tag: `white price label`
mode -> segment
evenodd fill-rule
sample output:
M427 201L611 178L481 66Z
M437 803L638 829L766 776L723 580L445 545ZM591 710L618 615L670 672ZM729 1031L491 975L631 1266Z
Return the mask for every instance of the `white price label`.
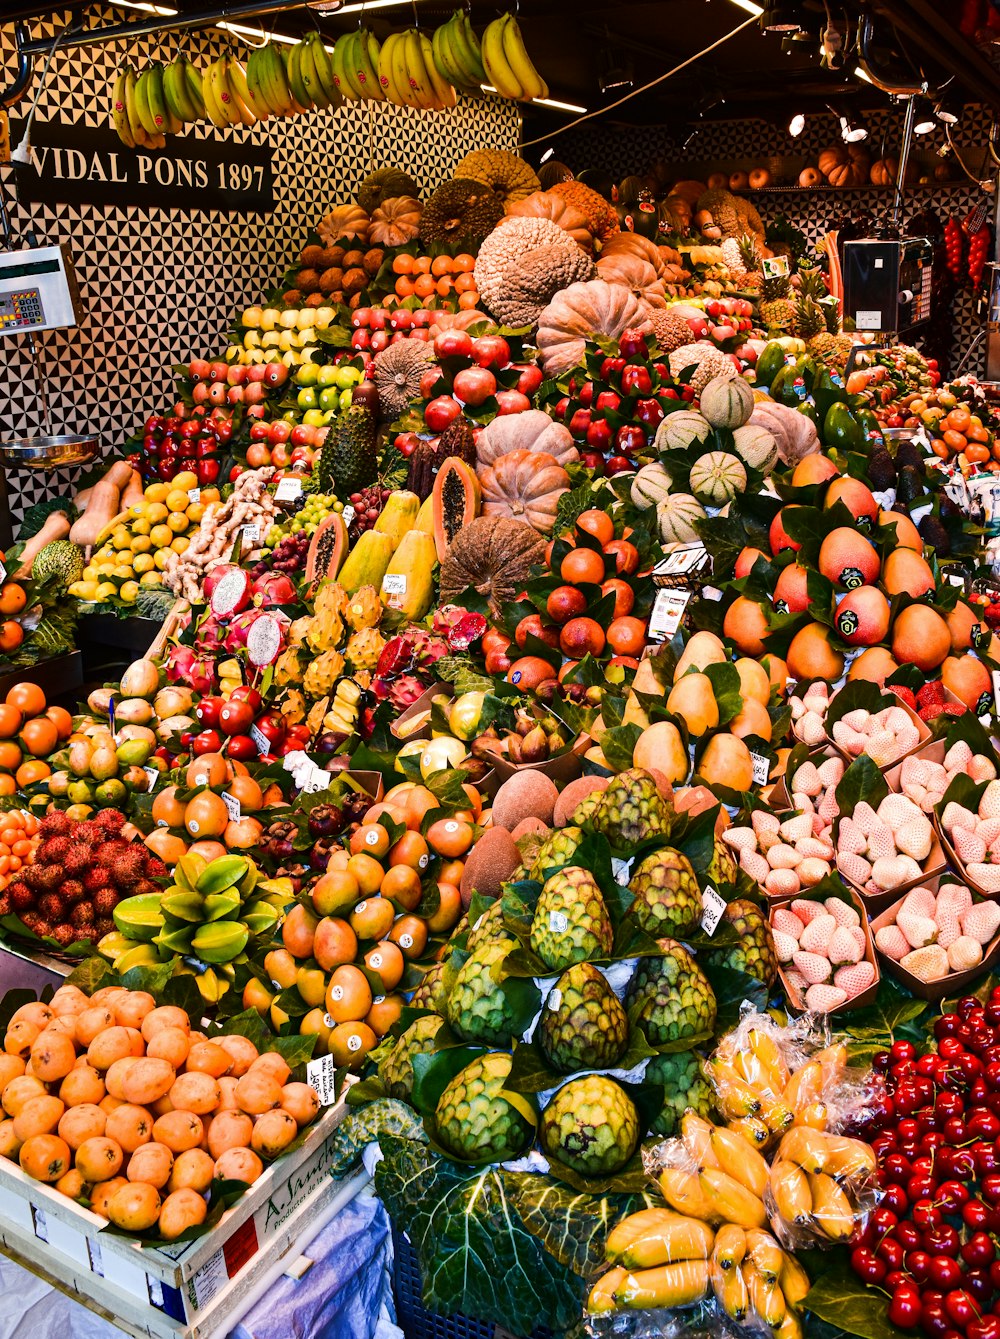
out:
M354 519L355 515L355 507L351 504L346 504L343 509L341 515L344 522L345 526L350 526Z
M549 994L546 1001L546 1006L549 1010L554 1012L559 1010L562 1002L562 996L560 988L556 987Z
M398 573L394 574L386 574L383 579L382 588L385 593L391 595L405 595L407 587L407 582L405 573Z
M260 528L258 524L245 525L241 528L242 542L244 547L251 546L260 541Z
M721 601L723 593L720 589L706 585L702 590L702 598L716 602Z
M995 709L1000 716L1000 671L993 669L992 675Z
M7 570L4 563L0 560L0 584L7 580Z
M316 764L312 764L310 769L304 776L300 786L301 791L308 794L321 792L326 790L330 787L331 778L329 774Z
M658 641L666 641L673 637L679 628L692 593L688 591L663 589L658 592L651 615L649 625L649 637Z
M200 502L201 492L200 487L195 487L188 490L188 498L189 504L195 504Z
M865 309L859 310L855 313L855 325L858 330L877 330L881 329L882 323L882 314L881 310L872 310Z
M703 911L701 922L701 928L710 936L714 935L727 906L725 901L710 884L704 890L702 899Z
M692 574L700 570L708 561L707 551L703 543L697 542L676 546L654 569L654 577L666 576L675 577Z
M320 1058L308 1061L306 1067L307 1082L316 1090L322 1107L331 1105L336 1101L335 1084L336 1067L333 1056L327 1055Z
M265 754L270 752L270 743L267 738L255 723L250 726L250 735L257 747L259 752Z
M965 577L961 575L948 574L946 578L950 584L964 590L965 588Z
M751 756L753 771L753 782L757 785L764 785L768 783L770 767L769 760L764 756L751 751Z
M275 494L275 500L280 502L285 501L296 501L302 493L302 479L294 476L285 476L279 481Z
M223 793L222 798L231 820L235 822L239 821L241 817L241 806L238 798L228 793Z
M627 885L629 880L632 861L618 857L611 857L612 870L613 876L620 885Z
M569 925L569 921L567 915L560 911L552 910L549 915L549 921L548 926L550 933L559 934L565 933Z
M160 774L156 768L146 766L143 769L148 779L148 792L152 792L155 788Z

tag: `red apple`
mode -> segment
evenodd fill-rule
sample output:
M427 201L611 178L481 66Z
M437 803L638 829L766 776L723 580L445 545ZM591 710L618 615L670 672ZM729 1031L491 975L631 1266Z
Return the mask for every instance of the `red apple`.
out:
M249 405L262 406L267 396L267 387L265 382L254 382L244 386L243 403Z
M281 387L289 380L290 370L283 362L270 362L265 365L265 373L264 382L271 387Z
M389 321L389 312L381 308L373 308L371 311L370 324L370 328L377 331L386 329Z
M195 735L190 742L191 752L196 755L219 752L222 747L222 737L216 728L206 729Z
M214 381L209 385L208 396L209 402L214 406L221 406L227 403L228 387L224 381Z
M370 344L370 334L368 329L360 328L354 331L351 337L351 347L358 350L363 350L369 348Z
M572 435L577 438L585 438L591 423L592 414L590 409L582 408L574 412L569 422L568 426Z
M443 432L448 425L461 415L462 411L461 405L452 396L442 395L430 401L425 408L424 413L425 422L430 431L438 433Z
M245 388L241 385L233 385L228 388L227 399L228 403L234 405L243 403L245 394L245 390L251 390L249 386Z
M247 379L248 369L240 364L231 364L228 369L227 374L227 380L230 385L242 385Z
M627 358L643 355L647 352L646 336L642 331L632 328L628 328L622 332L618 342L620 353Z
M496 393L497 385L495 376L484 366L476 366L464 369L456 374L453 380L453 394L464 403L475 407L479 406Z
M351 313L351 322L352 328L357 329L366 327L369 325L371 317L371 309L358 307Z
M516 390L501 390L495 396L498 406L498 415L503 416L523 412L532 406L527 396Z
M600 391L594 403L594 407L599 411L610 411L615 412L619 409L621 402L621 398L615 391Z
M595 419L589 425L586 432L586 444L595 451L605 452L611 447L613 433L610 424L604 419Z
M224 362L218 361L211 364L209 373L211 381L225 381L227 376L228 368L228 364Z
M368 347L375 353L379 353L389 346L391 339L390 333L387 329L384 328L375 330L371 337L370 342Z
M211 375L211 366L206 360L198 359L191 362L189 368L191 378L195 381L204 381L209 379Z
M258 748L252 737L246 734L236 734L229 738L226 744L226 753L230 757L243 762L254 760L258 757Z

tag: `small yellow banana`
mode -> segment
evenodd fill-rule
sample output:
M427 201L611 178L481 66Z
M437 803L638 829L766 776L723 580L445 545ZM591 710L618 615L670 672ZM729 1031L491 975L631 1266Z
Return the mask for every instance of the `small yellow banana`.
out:
M697 1176L705 1198L723 1221L737 1224L745 1229L766 1227L768 1221L766 1211L761 1199L741 1183L724 1172L711 1168L700 1168Z
M837 1043L815 1054L812 1059L821 1065L823 1071L824 1085L833 1085L840 1081L846 1068L848 1056L846 1044Z
M795 1120L795 1112L780 1098L772 1098L764 1094L762 1096L759 1115L774 1135L781 1135L793 1125Z
M817 1061L812 1061L803 1066L792 1075L784 1089L782 1101L797 1114L804 1107L819 1100L823 1091L823 1066Z
M784 1253L776 1239L768 1232L754 1229L746 1233L747 1251L754 1266L766 1281L773 1282L779 1280L784 1261Z
M779 1279L787 1303L791 1306L797 1306L804 1300L810 1289L810 1281L804 1269L794 1256L788 1252L783 1252L782 1268Z
M651 1228L634 1239L615 1257L609 1249L609 1258L619 1259L628 1269L646 1269L687 1260L706 1259L714 1243L714 1232L705 1222L691 1217L670 1214L671 1221Z
M747 1235L743 1229L735 1224L728 1223L721 1226L716 1233L712 1261L724 1272L737 1269L746 1255L747 1247Z
M800 1320L790 1308L786 1306L786 1311L782 1321L773 1331L773 1339L803 1339L803 1332Z
M855 1224L853 1207L846 1194L831 1176L820 1174L808 1174L809 1186L813 1201L812 1220L833 1241L846 1240L853 1232Z
M714 1129L710 1137L711 1148L720 1169L741 1183L757 1197L762 1197L769 1179L769 1167L765 1160L742 1135L726 1129Z
M828 1153L824 1169L828 1175L841 1179L875 1172L876 1160L873 1149L861 1140L837 1136L829 1138Z
M786 1086L790 1077L788 1068L780 1049L774 1039L770 1034L759 1029L752 1029L748 1035L749 1047L757 1062L767 1077L765 1085L772 1094L780 1094Z
M827 1128L829 1111L825 1103L821 1102L814 1102L801 1107L796 1112L793 1124L823 1131Z
M801 1223L808 1221L813 1205L807 1174L796 1164L789 1161L777 1160L772 1164L770 1176L770 1189L779 1216L788 1224Z
M695 1162L699 1165L719 1166L711 1147L711 1137L715 1127L689 1109L681 1119L681 1136L686 1148Z
M747 1117L727 1122L727 1128L743 1137L753 1146L759 1150L768 1147L773 1139L772 1133L764 1122L756 1117Z
M784 1296L779 1285L764 1278L751 1262L745 1260L741 1268L748 1291L752 1309L765 1325L772 1328L780 1324L784 1318L787 1309Z
M795 1163L811 1174L824 1171L829 1152L829 1144L824 1134L806 1127L795 1127L786 1133L782 1139L778 1151L778 1159Z
M709 1288L709 1263L706 1258L664 1265L657 1268L637 1271L628 1275L615 1291L615 1301L631 1309L647 1309L689 1305L704 1298Z
M714 1294L721 1308L729 1318L738 1323L742 1322L748 1313L750 1306L749 1292L739 1265L725 1271L713 1263L710 1275Z
M628 1276L627 1272L624 1268L617 1266L601 1277L593 1287L588 1297L587 1310L589 1314L601 1314L617 1310L615 1296L616 1289L622 1286Z
M723 1217L705 1195L701 1188L698 1176L694 1173L675 1168L664 1168L660 1173L658 1179L662 1194L668 1203L681 1214L693 1217L710 1224L722 1221Z

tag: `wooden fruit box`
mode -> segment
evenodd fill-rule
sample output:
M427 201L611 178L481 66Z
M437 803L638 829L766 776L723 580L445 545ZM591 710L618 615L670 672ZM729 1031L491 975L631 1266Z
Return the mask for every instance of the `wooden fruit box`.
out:
M263 1274L292 1252L297 1243L314 1235L320 1222L351 1201L368 1180L366 1172L338 1182L329 1174L334 1155L333 1137L347 1110L343 1094L312 1128L301 1147L271 1165L210 1232L194 1240L167 1246L144 1247L140 1242L106 1230L108 1223L46 1185L26 1176L17 1165L0 1158L0 1249L77 1295L84 1304L111 1311L130 1333L166 1339L201 1339L228 1334Z

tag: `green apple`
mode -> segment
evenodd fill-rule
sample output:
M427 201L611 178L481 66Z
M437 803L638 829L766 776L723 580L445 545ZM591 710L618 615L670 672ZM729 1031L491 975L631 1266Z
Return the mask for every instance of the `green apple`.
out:
M333 364L325 364L318 369L318 384L322 387L336 387L339 385L338 380L338 370Z
M297 395L296 400L298 407L303 410L310 410L318 408L318 396L316 390L310 387L307 387L300 390Z
M339 401L340 409L345 411L351 406L353 393L351 389L345 389L339 393Z
M324 410L336 410L340 405L343 392L338 391L335 387L329 387L324 389L320 390L318 398L319 402L319 407Z
M295 381L298 386L303 388L316 386L320 376L321 369L316 365L310 362L300 365L295 375Z
M302 417L302 423L308 426L320 427L325 425L328 420L325 412L317 408L306 410Z
M335 384L342 390L349 389L361 380L361 374L347 364L340 364L334 369L335 377Z

